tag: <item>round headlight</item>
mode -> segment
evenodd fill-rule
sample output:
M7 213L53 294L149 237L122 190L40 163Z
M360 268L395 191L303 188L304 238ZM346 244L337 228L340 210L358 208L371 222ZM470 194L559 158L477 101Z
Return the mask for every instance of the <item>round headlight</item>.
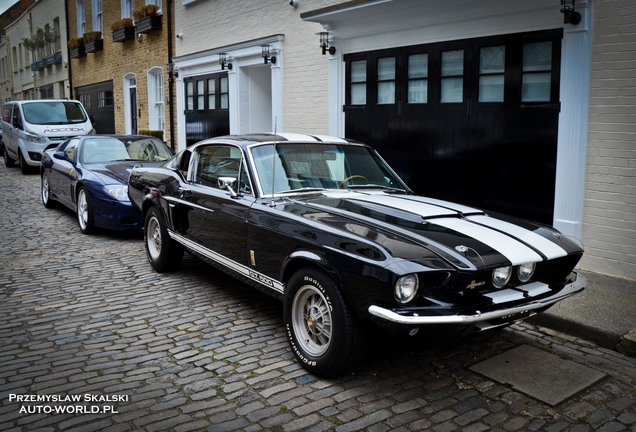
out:
M407 303L413 299L416 296L419 285L419 281L416 274L409 274L411 275L406 275L399 278L395 285L394 292L395 299L400 303Z
M535 263L526 263L528 264L523 264L519 266L517 272L518 278L520 282L525 282L529 281L533 274L536 266Z
M493 285L497 288L503 288L507 284L511 277L512 271L512 267L507 266L505 267L500 267L493 270L492 281Z

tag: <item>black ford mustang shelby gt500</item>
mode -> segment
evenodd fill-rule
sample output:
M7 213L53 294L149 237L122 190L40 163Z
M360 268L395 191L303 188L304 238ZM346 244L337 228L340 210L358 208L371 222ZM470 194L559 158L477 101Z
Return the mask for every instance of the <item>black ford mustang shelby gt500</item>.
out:
M415 195L373 149L366 145L331 137L294 134L226 136L207 140L185 149L161 167L135 167L129 181L129 198L144 215L146 255L157 272L172 270L180 264L185 249L250 284L284 300L284 322L293 352L308 371L324 376L335 375L352 366L364 351L364 332L370 322L415 333L421 328L433 325L471 326L481 330L501 326L531 316L584 289L585 279L572 271L584 252L580 244L548 226L497 215L489 215L479 209Z

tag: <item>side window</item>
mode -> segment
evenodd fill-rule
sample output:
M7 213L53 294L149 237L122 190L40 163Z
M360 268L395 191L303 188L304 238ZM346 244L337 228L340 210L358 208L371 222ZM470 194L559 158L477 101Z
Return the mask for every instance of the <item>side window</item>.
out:
M77 158L77 152L79 143L79 139L73 139L68 141L68 142L63 150L64 152L67 156L72 162L76 162Z
M193 182L218 189L218 179L222 177L230 177L238 179L243 176L246 177L246 173L242 167L242 154L239 148L229 146L213 145L200 148L197 155L197 160Z
M16 105L13 111L12 124L15 127L21 129L23 128L19 107Z
M11 119L12 113L11 111L12 105L8 105L3 108L3 120L8 123L11 123Z

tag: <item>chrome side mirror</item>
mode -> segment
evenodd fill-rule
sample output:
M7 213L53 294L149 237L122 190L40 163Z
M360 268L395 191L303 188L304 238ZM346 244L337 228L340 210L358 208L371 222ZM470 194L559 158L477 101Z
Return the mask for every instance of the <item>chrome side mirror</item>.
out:
M238 194L236 191L236 187L238 183L237 179L233 177L219 177L217 182L219 189L229 191L231 197L234 198L238 196Z

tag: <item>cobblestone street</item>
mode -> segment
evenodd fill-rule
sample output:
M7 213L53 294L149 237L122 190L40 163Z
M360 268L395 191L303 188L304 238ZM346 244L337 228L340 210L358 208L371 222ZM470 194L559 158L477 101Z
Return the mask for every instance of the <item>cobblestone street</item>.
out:
M309 375L294 359L285 337L282 319L282 303L252 289L186 255L182 269L171 274L156 274L147 262L141 235L102 232L89 236L80 234L74 213L58 207L46 210L39 200L40 182L38 174L27 175L0 165L0 341L0 431L201 431L423 431L636 431L636 359L559 332L525 323L464 339L406 338L378 335L367 358L354 372L329 381ZM470 369L478 363L524 344L603 373L603 378L554 407Z

